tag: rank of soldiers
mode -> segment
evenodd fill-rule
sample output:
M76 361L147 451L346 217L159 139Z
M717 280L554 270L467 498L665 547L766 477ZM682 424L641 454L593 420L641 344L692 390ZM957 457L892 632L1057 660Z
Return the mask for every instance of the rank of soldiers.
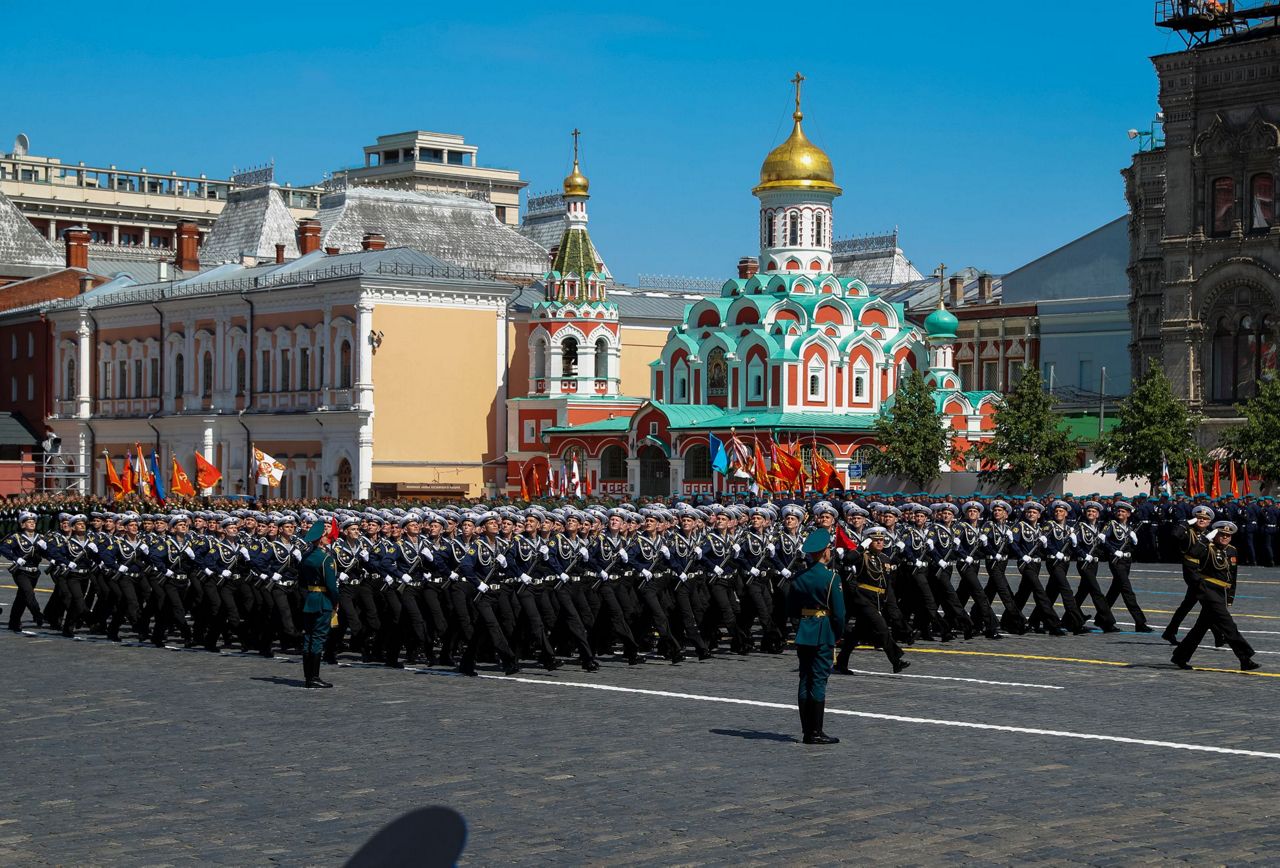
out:
M782 653L795 635L786 600L791 579L805 568L804 538L818 528L832 540L831 570L840 580L848 623L834 669L847 672L851 649L861 641L882 650L896 673L907 666L903 646L1033 631L1061 635L1120 630L1112 607L1122 600L1136 631L1151 632L1128 577L1143 529L1124 499L1011 503L1001 498L927 504L894 497L888 503L861 495L804 502L694 505L683 501L633 506L379 508L284 511L61 512L52 518L21 508L8 517L16 527L0 544L18 592L7 623L20 631L24 619L71 637L82 629L119 641L123 631L160 646L177 636L187 647L230 648L267 655L300 648L303 598L298 569L311 550L303 534L313 522L336 522L338 537L331 548L338 584L336 628L325 639L324 660L333 665L343 653L395 668L413 664L453 667L473 675L478 662L494 662L509 674L531 661L549 670L572 658L587 672L599 669L598 657L619 652L633 666L654 652L673 663L720 654ZM1200 504L1170 534L1183 560L1188 596L1164 638L1177 644L1177 623L1198 602L1203 614L1173 659L1183 666L1206 630L1234 647L1245 669L1257 666L1226 611L1235 587L1237 525ZM43 608L34 592L46 575L54 587Z

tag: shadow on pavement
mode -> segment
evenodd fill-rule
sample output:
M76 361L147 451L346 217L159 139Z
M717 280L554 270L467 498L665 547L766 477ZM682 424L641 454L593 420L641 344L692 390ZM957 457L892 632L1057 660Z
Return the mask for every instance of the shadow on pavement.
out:
M708 731L713 734L740 738L748 740L764 740L780 742L799 742L793 735L766 731L726 729L712 729Z
M279 676L263 676L259 677L253 677L251 680L285 686L300 687L304 687L305 681L301 679L281 677Z

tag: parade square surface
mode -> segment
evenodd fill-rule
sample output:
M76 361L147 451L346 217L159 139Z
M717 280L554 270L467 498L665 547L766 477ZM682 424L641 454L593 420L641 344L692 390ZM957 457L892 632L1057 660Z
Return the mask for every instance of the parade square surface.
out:
M890 864L997 863L1082 864L1275 864L1280 841L1275 802L1280 760L1280 571L1245 568L1233 613L1264 669L1240 674L1231 652L1202 645L1192 673L1175 670L1158 632L917 644L907 674L891 676L882 653L860 650L851 664L865 674L832 677L825 728L843 740L837 747L798 744L793 653L632 667L606 659L600 672L525 670L519 676L471 679L438 670L353 665L324 669L338 690L303 691L295 654L264 658L66 639L38 630L2 634L6 805L0 820L0 865L339 864L378 828L413 807L452 806L469 822L466 864ZM1154 625L1162 625L1184 592L1178 566L1135 567L1133 581Z

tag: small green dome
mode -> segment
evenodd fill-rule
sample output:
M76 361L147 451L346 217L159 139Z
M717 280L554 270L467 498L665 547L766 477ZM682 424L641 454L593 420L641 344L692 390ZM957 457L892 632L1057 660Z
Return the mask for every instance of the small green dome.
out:
M927 317L924 323L926 334L930 337L955 337L958 325L958 319L944 307L940 307Z

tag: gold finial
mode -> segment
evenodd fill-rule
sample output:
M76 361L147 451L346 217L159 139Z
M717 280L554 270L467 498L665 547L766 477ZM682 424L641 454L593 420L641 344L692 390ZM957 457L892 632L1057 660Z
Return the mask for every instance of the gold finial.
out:
M793 116L795 120L800 121L803 116L801 110L801 86L805 78L798 70L791 82L795 87L795 111Z
M939 288L938 309L945 309L945 303L944 296L945 292L946 270L945 264L940 263L936 271L939 279Z
M574 151L573 168L569 176L565 178L563 188L564 194L571 196L587 196L589 189L589 181L581 172L579 164L579 138L581 134L579 129L575 128L572 132L574 143Z

